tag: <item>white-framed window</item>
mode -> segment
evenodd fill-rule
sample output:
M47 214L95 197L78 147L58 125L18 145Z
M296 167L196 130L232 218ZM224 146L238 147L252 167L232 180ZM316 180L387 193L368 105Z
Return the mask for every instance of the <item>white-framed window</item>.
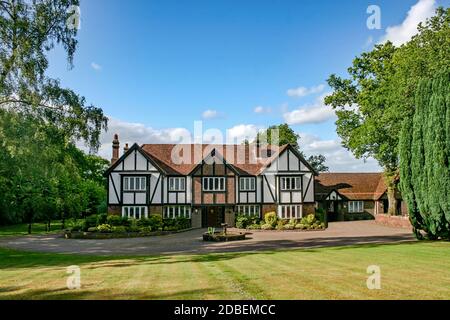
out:
M255 191L256 189L256 178L254 177L241 177L240 180L240 191Z
M349 202L348 203L348 212L351 213L363 213L364 211L364 201L351 201Z
M241 214L249 216L260 216L260 206L258 205L241 205L237 206L237 214Z
M122 217L127 217L133 219L137 219L148 218L148 208L144 206L125 206L123 207L122 208Z
M301 177L281 177L280 180L280 189L283 191L297 191L301 190Z
M278 217L281 219L301 219L303 216L303 209L302 205L279 205L278 208Z
M124 185L123 190L126 191L146 191L146 177L141 177L137 176L135 177L127 176L129 177L124 177Z
M185 191L186 187L186 181L185 177L169 177L169 185L168 190L171 191Z
M169 206L164 208L164 218L167 219L184 218L191 219L191 207L189 206Z
M203 191L216 192L221 192L225 191L225 177L204 177L202 182L203 190Z

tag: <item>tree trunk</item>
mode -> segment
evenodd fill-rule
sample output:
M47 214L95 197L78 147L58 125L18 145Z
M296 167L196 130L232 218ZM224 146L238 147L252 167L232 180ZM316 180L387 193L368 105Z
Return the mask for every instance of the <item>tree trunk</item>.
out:
M388 187L387 192L388 200L389 204L388 213L390 215L397 215L397 200L395 196L396 190L396 188Z
M395 171L386 171L385 174L385 180L387 187L387 194L389 206L388 210L388 214L391 215L397 215L397 203L396 194L398 190L398 173Z
M28 227L28 234L30 235L32 232L32 222L29 222Z
M48 220L47 225L47 232L50 232L51 228L51 220Z

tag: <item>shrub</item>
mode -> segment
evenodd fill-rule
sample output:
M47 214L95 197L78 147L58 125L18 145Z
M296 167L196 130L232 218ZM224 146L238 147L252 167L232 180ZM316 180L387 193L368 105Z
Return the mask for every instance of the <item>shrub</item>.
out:
M295 229L303 230L307 229L307 226L303 224L300 223L295 225Z
M137 220L137 226L140 227L148 227L150 226L151 228L151 222L149 218L143 218L139 220Z
M133 219L129 219L129 218L125 216L126 217L122 217L121 220L120 225L122 226L129 227L131 224L131 220Z
M175 219L163 219L163 230L168 231L173 231L175 227L176 229L175 223Z
M306 219L306 220L309 225L314 224L314 223L316 220L316 218L314 214L311 214L307 216Z
M127 232L127 228L124 226L116 226L112 227L112 232L117 233L125 233Z
M96 227L98 225L97 223L97 219L98 219L97 215L93 215L86 217L85 222L85 230L86 230L92 227Z
M283 230L293 230L295 229L295 225L290 224L286 224L283 226Z
M188 229L192 226L191 225L190 219L184 218L176 218L175 221L175 225L177 228L177 230L183 230Z
M251 225L255 225L260 223L261 221L260 217L256 215L248 216L249 215L239 214L236 217L236 227L241 229L245 229L249 227Z
M265 223L271 225L273 227L275 227L277 225L278 219L277 214L274 212L268 212L270 213L266 213L265 218L264 216Z
M248 218L244 215L237 215L236 220L236 227L240 229L245 229L247 227L248 223Z
M286 221L280 220L279 220L276 227L277 230L284 230L284 227L286 223L284 222Z
M113 230L111 225L107 224L104 224L97 226L97 231L101 233L109 233L113 231L111 230Z
M106 214L101 214L97 215L97 220L96 224L98 225L105 224L107 223L107 219L108 215Z
M163 227L163 220L161 216L156 214L151 214L149 218L148 219L150 223L149 225L154 231L157 230L161 230Z
M249 225L248 228L248 229L253 230L259 230L263 227L259 224L251 224L253 225Z
M89 232L97 232L97 230L98 232L97 227L90 227L86 229L88 233Z
M70 219L67 223L68 229L71 231L77 232L79 231L83 231L87 230L85 220Z
M322 222L325 222L325 214L326 214L323 208L320 208L316 210L316 214L315 215L318 220Z
M148 233L152 232L152 231L151 227L147 226L145 227L143 227L139 230L143 233Z
M263 224L262 226L261 224L261 229L264 230L272 230L275 228L270 224Z
M123 220L122 217L113 215L111 215L107 217L106 223L112 226L121 226L123 224Z

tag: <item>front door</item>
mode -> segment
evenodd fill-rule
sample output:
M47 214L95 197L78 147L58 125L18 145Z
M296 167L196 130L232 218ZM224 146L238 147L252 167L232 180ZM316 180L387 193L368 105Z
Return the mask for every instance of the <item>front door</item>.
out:
M222 207L207 207L202 209L202 226L203 228L216 227L216 228L221 227L221 224L224 223L224 208Z

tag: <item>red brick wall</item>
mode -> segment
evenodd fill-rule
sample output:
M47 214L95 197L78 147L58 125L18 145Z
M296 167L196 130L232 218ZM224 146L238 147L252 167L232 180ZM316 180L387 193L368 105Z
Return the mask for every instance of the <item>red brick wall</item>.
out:
M111 215L121 216L122 212L121 206L115 206L112 205L108 206L108 214Z
M233 176L227 176L227 193L213 193L203 192L203 203L202 200L202 191L201 193L202 188L201 177L193 177L194 195L194 204L226 204L228 199L228 204L235 204L235 180ZM215 202L213 201L215 197Z
M407 216L391 216L384 214L376 214L375 219L376 223L387 226L400 228L411 229L412 229L412 226Z

